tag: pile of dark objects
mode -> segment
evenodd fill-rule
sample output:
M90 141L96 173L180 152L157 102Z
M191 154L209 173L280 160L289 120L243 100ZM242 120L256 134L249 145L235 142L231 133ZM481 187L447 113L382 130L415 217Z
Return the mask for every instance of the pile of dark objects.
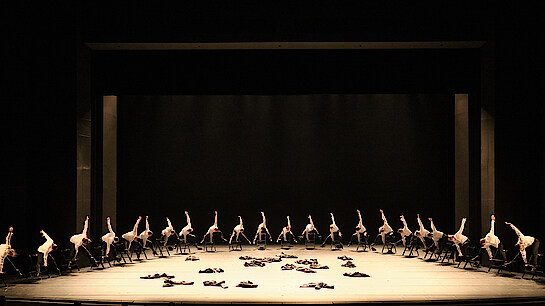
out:
M342 260L345 261L349 261L353 260L352 258L348 257L345 255L341 256L338 256L337 258Z
M265 263L280 262L283 260L279 257L263 257L263 258L247 256L240 256L238 259L248 261L244 263L245 268L246 267L264 267Z
M248 281L242 281L244 282L240 282L236 287L247 288L257 288L258 286L259 285L252 283L254 282Z
M294 255L286 254L283 252L282 251L280 255L275 255L279 258L298 258L298 257Z
M210 280L212 281L203 281L203 285L206 286L213 286L220 287L224 289L228 288L229 287L225 285L225 281L218 282L214 280Z
M179 282L171 280L172 279L165 279L164 282L163 287L172 287L176 285L192 285L195 283L193 282L179 281Z
M172 275L168 275L165 273L161 273L163 274L156 273L156 274L144 276L141 276L140 279L152 279L165 278L170 279L176 277Z
M200 272L198 273L222 273L225 271L221 268L207 268L203 270L198 271Z
M301 286L299 287L302 288L314 288L317 290L319 290L323 288L330 289L334 289L334 286L332 285L327 285L326 283L322 282L319 282L315 283L308 283Z
M347 262L341 265L342 267L355 268L356 266L352 261L348 260Z
M191 255L187 257L186 257L185 261L196 261L200 259L196 256Z
M314 269L329 269L329 267L328 266L324 266L319 264L317 259L311 259L313 258L309 259L310 260L305 259L294 261L298 264L309 265L309 268Z
M364 273L358 272L355 272L351 273L343 273L344 276L353 277L370 277L369 275Z
M284 270L292 270L298 268L293 264L286 264L282 266L281 269Z

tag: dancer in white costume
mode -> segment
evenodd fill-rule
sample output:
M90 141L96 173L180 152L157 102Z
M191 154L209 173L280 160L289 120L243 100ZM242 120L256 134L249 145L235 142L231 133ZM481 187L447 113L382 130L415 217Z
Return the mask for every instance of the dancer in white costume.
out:
M47 267L47 262L49 253L52 251L55 246L55 244L53 240L45 231L41 230L40 232L42 235L46 240L40 247L37 248L38 252L42 253L44 265L45 266ZM38 268L40 264L41 263L38 263ZM39 269L38 271L38 276L39 274Z
M180 231L179 236L183 237L183 241L187 244L187 237L188 235L194 237L196 236L192 234L193 230L191 223L191 221L189 215L187 211L185 211L185 213L187 221L187 225Z
M108 218L106 219L109 232L105 234L100 239L106 243L106 250L104 254L104 257L108 257L109 255L110 250L111 246L116 240L115 232L114 232L112 228L111 223L110 217L106 217Z
M413 232L409 230L407 223L403 215L401 217L400 215L400 220L401 220L404 226L403 228L399 229L398 228L398 233L400 233L402 240L403 246L406 247L406 238L410 236L412 233Z
M171 223L171 222L168 217L166 218L168 225L165 229L162 230L161 235L165 237L164 240L164 246L166 246L168 241L169 236L175 233L174 229Z
M358 244L361 244L361 236L367 236L366 228L363 225L361 214L359 209L357 212L359 218L359 222L356 226L355 228L356 230L354 234L351 237L356 236L358 241ZM352 245L351 244L351 241L349 241L348 246Z
M87 216L84 222L84 227L82 232L83 233L74 235L70 238L70 242L73 244L73 248L72 253L70 258L72 261L75 260L78 254L79 249L82 245L86 245L92 241L87 237L87 234L89 218L88 216Z
M250 245L251 243L244 233L244 228L241 216L238 216L239 220L239 224L234 227L232 234L229 240L229 244L232 244L233 238L235 238L235 242L239 242L239 236L241 235L247 240Z
M317 229L315 228L311 215L308 216L309 220L309 224L307 224L303 232L302 233L303 236L304 234L307 242L309 239L309 233L315 231L318 236L319 234L319 233Z
M330 233L324 240L321 246L322 247L324 247L329 237L333 242L334 234L338 232L339 236L342 237L342 234L340 230L336 224L335 221L333 213L330 213L332 224L330 224Z
M415 236L417 236L421 241L424 248L427 249L428 247L426 244L425 238L428 237L428 236L430 232L426 229L425 228L420 218L419 214L417 214L417 219L419 226L419 230L415 231Z
M521 231L511 223L507 222L504 223L511 226L511 227L516 233L518 237L518 241L515 245L519 247L520 253L526 266L531 265L536 266L537 264L538 251L540 242L537 238L530 236L523 235ZM532 246L532 262L528 263L526 248Z
M265 230L269 237L270 241L272 241L272 237L269 232L266 226L266 220L264 212L261 212L262 218L262 223L258 226L256 234L253 241L253 244L256 244L256 240L261 237L261 234L263 230Z
M436 248L436 250L440 250L439 241L444 237L444 233L436 229L432 218L429 218L430 223L432 231L428 235L428 237L432 239Z
M282 236L284 241L288 241L288 236L286 235L290 234L296 244L297 242L295 236L291 230L291 225L290 218L291 217L287 216L287 226L283 227L283 228L277 239L276 243L280 242Z
M481 239L482 248L486 250L490 260L494 257L490 248L491 246L499 250L501 242L500 240L495 234L494 227L495 229L495 215L491 215L491 223L490 230L485 237ZM503 253L502 251L502 255L504 255Z
M460 245L463 245L468 240L468 236L463 235L463 232L467 218L462 218L461 225L457 233L453 235L449 235L449 240L453 242L458 252L458 256L461 257L463 256Z
M153 234L153 233L150 229L148 218L148 216L146 216L146 227L144 231L140 233L141 234L137 237L142 241L142 248L145 248L148 240ZM167 219L168 221L168 218ZM170 221L169 222L170 224Z
M10 227L6 238L6 243L4 244L0 244L0 273L4 273L3 270L4 261L7 256L14 257L16 254L15 250L11 248L11 238L13 234L13 227Z
M386 243L386 235L387 235L393 232L393 229L389 225L382 209L380 209L380 212L382 216L383 224L380 228L379 226L379 233L375 239L375 240L372 245L375 245L379 235L380 237L381 235L383 245L387 244ZM373 250L375 249L373 248L372 248Z
M139 216L133 228L133 230L122 235L122 238L126 240L128 243L128 245L127 250L131 251L130 250L132 242L136 240L138 238L137 229L138 231L138 226L142 218Z
M223 234L220 229L219 230L217 223L218 219L218 215L216 210L214 213L215 213L214 224L211 226L210 226L208 230L203 237L202 241L200 243L202 244L205 240L207 235L209 235L210 244L213 244L213 234L217 232L220 233L221 237L222 240L227 241L223 236Z

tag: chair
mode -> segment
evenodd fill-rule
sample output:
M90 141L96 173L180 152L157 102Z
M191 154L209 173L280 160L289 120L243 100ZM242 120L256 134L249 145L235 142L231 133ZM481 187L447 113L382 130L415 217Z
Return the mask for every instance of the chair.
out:
M128 251L125 246L124 242L122 241L118 241L120 242L115 242L113 245L113 249L115 250L116 258L117 261L119 262L123 261L124 264L128 263L127 262L125 258L126 257L132 264L132 260L130 255Z
M542 267L543 254L537 254L537 256L536 265L532 265L524 266L523 273L521 277L523 279L526 274L531 274L532 276L531 280L532 279L534 279L535 275L538 274L544 275L543 265ZM529 262L533 262L533 258L533 254L530 258Z
M395 235L393 232L388 234L385 237L385 245L384 243L381 252L383 254L395 254L396 252L396 244ZM386 249L386 253L385 251Z
M464 263L463 267L462 267L464 270L469 263L472 268L475 266L470 262L476 257L480 250L475 246L467 244L465 244L461 247L465 247L462 249L463 255L459 259L457 267L459 268L460 267L462 262Z
M196 238L193 236L187 236L186 241L182 241L184 240L179 236L177 234L178 254L181 254L186 255L191 253L190 245L193 244L195 245L196 243Z
M265 250L267 246L267 235L266 231L261 231L258 237L257 242L257 249L260 250Z
M204 251L207 252L215 252L217 251L216 246L216 242L218 238L219 232L214 232L209 235L212 235L212 242L210 242L210 239L204 239Z
M313 231L308 233L308 239L306 239L306 235L301 236L301 239L304 239L305 243L305 247L307 250L314 249L315 249L316 243L316 232Z
M104 263L105 261L111 268L111 264L108 257L104 256L104 252L102 244L97 245L93 246L92 251L93 256L96 260L95 261L98 269L100 265L101 266L103 270L105 268Z
M80 268L77 260L76 258L73 262L70 257L71 253L71 250L69 249L62 249L61 252L60 251L63 260L63 264L62 264L58 267L67 268L64 270L70 270L68 271L73 272L72 269L74 266L79 272L80 270Z
M412 252L416 252L416 256L419 256L419 252L418 252L420 240L419 239L416 235L412 234L408 237L408 242L404 248L403 253L402 251L402 256L411 257L415 257ZM408 251L408 255L405 255L407 251Z
M331 240L330 249L334 251L343 249L342 240L341 242L341 237L339 234L339 232L334 232L331 237Z
M164 238L162 237L158 238L155 238L152 243L152 247L155 252L154 251L154 255L158 252L157 256L161 258L167 257L168 254L169 257L170 255L170 253L168 248L164 243ZM166 255L165 255L166 252L167 255Z
M488 267L487 273L491 271L493 268L497 268L497 274L499 274L503 268L504 268L510 265L510 263L508 264L506 259L507 257L507 250L502 248L498 248L494 253L494 257L493 258L489 260L489 269ZM518 255L514 257L516 258Z
M47 266L45 266L43 260L38 266L38 260L39 254L34 253L29 255L29 260L30 264L29 271L29 275L32 277L40 277L40 274L44 274L44 271L47 276L47 279L51 277L48 270Z

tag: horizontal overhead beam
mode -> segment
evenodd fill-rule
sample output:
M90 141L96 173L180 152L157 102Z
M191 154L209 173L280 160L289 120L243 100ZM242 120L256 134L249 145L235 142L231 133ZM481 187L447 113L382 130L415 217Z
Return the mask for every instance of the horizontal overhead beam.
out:
M471 48L481 48L485 43L485 41L426 41L422 42L234 42L212 43L105 43L89 42L85 44L93 50L253 50L292 49L448 49Z

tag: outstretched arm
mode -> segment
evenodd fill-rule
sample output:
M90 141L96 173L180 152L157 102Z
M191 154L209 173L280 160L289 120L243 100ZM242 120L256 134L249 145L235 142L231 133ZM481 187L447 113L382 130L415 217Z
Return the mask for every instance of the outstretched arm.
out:
M417 214L417 220L420 227L420 228L424 228L423 224L419 216L419 214Z
M133 232L136 233L137 233L139 223L141 219L141 217L139 216L133 228Z
M288 228L292 229L291 228L291 225L289 215L287 217L287 222Z
M362 224L362 219L360 211L361 210L357 210L357 212L359 219L359 223Z
M332 221L333 224L336 225L335 222L334 216L333 213L330 213Z
M215 211L214 227L217 227L217 219L218 221L217 211Z
M461 225L457 233L458 234L462 234L465 226L466 218L463 218L461 224Z
M266 227L266 218L264 212L261 212L263 221L262 222L265 227Z
M432 219L433 218L429 218L431 228L434 233L436 230L435 225L434 227L434 223Z
M110 233L115 234L111 226L111 222L110 217L107 217L107 225Z
M146 231L149 231L149 225L148 216L146 216Z
M493 214L491 217L491 226L490 231L491 235L494 235L495 220L495 216Z
M89 218L87 215L84 223L84 227L82 233L82 234L86 234L88 229L88 224Z
M49 237L45 231L41 230L40 233L42 233L43 237L48 241L52 241L50 242L54 241Z
M512 223L506 222L505 222L506 224L511 226L511 227L516 233L519 237L524 235L522 233L516 226L515 227Z
M191 226L191 222L189 214L187 211L185 211L187 223L189 226L190 228Z
M6 237L6 243L9 247L11 244L11 238L13 234L13 227L11 227L10 226L9 231Z
M166 218L168 225L169 228L173 228L172 224L171 223L171 222L168 217Z

